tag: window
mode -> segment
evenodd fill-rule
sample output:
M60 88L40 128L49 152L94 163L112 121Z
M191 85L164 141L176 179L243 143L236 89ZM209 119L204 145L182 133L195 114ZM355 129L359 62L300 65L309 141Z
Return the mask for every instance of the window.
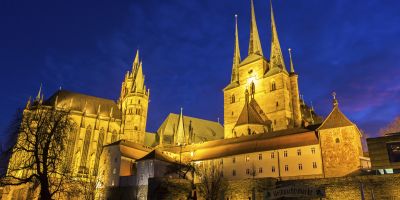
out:
M250 169L247 168L246 170L246 174L249 175L250 173Z
M284 157L288 157L288 153L285 149L284 153Z
M277 100L276 105L277 108L279 106L279 102Z
M80 166L80 170L78 170L82 173L87 173L87 171L88 171L86 166L87 166L89 150L90 142L91 137L92 139L92 129L90 125L88 125L86 129L86 131L85 136L83 141L84 145L82 151Z
M271 171L274 172L275 172L275 166L272 166L272 167Z
M113 174L116 174L116 168L113 169Z
M298 149L297 151L297 155L300 156L301 156L301 149Z
M235 103L235 96L236 95L232 94L231 99L231 103Z
M235 163L236 161L235 157L232 158L232 163Z
M138 102L139 106L141 103L141 101L139 99Z
M236 176L236 171L237 170L233 169L232 174L232 176Z
M272 81L271 84L271 91L272 91L276 90L276 86L275 81Z
M134 130L138 130L138 127L136 126L134 126Z
M311 148L311 153L314 154L315 154L315 148L313 148L315 147Z
M259 154L258 156L258 160L262 160L262 154Z
M317 168L317 163L315 162L313 162L313 167L314 169Z
M304 169L303 168L302 164L298 164L298 169L300 170Z
M251 158L247 155L245 159L247 163L250 159Z
M274 125L276 125L276 120L274 120Z
M255 90L255 85L253 81L250 85L250 93L254 98Z
M274 159L274 152L271 152L271 159Z
M233 117L234 113L233 110L231 114Z
M285 171L288 171L289 170L288 165L285 165Z
M338 143L340 143L340 139L338 138L336 138L335 142Z
M261 166L258 171L259 173L263 173L263 168Z

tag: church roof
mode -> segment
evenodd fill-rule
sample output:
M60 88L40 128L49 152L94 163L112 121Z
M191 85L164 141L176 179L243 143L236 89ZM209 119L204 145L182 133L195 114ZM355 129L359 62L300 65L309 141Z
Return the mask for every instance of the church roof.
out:
M113 143L103 146L105 148L114 146L118 146L121 154L121 156L129 158L136 160L148 154L148 152L150 152L152 148L139 144L124 140L120 140Z
M196 143L208 141L212 140L221 139L224 137L224 129L222 125L217 122L187 116L183 115L183 123L185 132L189 133L189 126L193 127L194 142ZM161 125L157 131L159 135L164 134L164 143L165 141L165 136L173 136L176 131L179 119L179 115L171 112Z
M269 121L258 104L254 98L252 98L249 103L246 102L244 106L240 115L239 116L235 126L237 126L245 124L259 124L264 125Z
M194 152L193 160L205 160L218 158L242 154L272 150L296 147L319 144L316 132L315 131L318 126L312 126L304 128L295 128L271 132L233 138L210 141L205 143L186 146L182 149L182 152ZM177 153L180 153L180 147L174 147L165 150Z
M87 114L93 114L97 115L100 110L100 115L105 116L109 116L112 111L112 116L117 119L121 119L121 113L118 107L116 102L114 100L97 97L79 93L69 91L65 90L59 90L53 94L50 98L43 102L43 105L54 106L57 102L57 107L64 107L73 111L78 111L82 112L86 111Z
M356 125L350 121L340 110L338 106L336 105L331 112L318 129L319 130L333 128L340 127L349 126Z

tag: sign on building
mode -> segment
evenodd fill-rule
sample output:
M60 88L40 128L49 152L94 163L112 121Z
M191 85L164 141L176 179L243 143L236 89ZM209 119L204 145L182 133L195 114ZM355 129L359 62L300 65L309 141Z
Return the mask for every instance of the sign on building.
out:
M290 186L286 187L279 188L272 190L268 190L264 192L264 200L276 199L284 197L292 197L297 198L295 197L312 198L320 198L325 197L325 189L323 188L316 188L297 186Z

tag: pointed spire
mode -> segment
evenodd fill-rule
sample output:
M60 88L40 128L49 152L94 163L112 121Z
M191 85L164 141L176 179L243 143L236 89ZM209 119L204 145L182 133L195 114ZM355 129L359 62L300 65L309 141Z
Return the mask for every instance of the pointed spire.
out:
M36 101L40 101L40 100L42 96L42 84L41 82L40 87L38 93L36 97Z
M137 67L139 63L139 50L138 48L136 54L133 64L132 69L132 74L134 72Z
M260 40L257 26L256 21L255 13L254 9L254 5L253 0L251 0L251 14L250 31L250 35L249 46L248 55L257 54L263 56L263 54Z
M289 51L290 61L290 73L295 73L294 66L292 59L292 52L291 54L292 49L290 48L287 50Z
M26 109L29 109L31 104L31 95L28 100L26 105Z
M271 47L270 62L271 68L278 67L285 71L286 71L286 69L282 53L278 37L277 30L275 22L273 9L272 4L272 0L270 0L271 16L271 28L272 36L271 43Z
M179 145L184 145L185 143L185 136L183 120L183 109L182 107L180 112L178 124L176 134L175 134L177 138L176 143Z
M238 71L239 65L241 61L240 50L239 46L238 31L237 15L235 13L235 42L233 59L232 74L231 79L231 83L240 81L239 80L239 73Z

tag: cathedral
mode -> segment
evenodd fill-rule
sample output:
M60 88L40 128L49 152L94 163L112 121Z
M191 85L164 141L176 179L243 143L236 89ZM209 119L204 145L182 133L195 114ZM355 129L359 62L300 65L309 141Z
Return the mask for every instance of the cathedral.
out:
M340 109L339 102L334 93L332 104L327 106L332 107L330 114L324 118L315 112L313 107L306 104L300 95L298 78L289 48L289 63L285 63L278 35L272 3L270 8L271 38L271 49L268 57L264 54L259 36L254 5L251 0L250 32L247 56L240 55L239 32L236 18L233 41L234 46L232 68L230 81L223 90L224 124L184 115L182 110L177 114L171 112L154 134L146 131L150 91L146 86L143 65L138 50L133 62L131 70L127 72L121 86L120 96L117 101L97 97L65 90L59 90L46 100L40 91L33 101L29 100L24 110L29 111L37 109L39 105L52 108L69 110L76 127L69 137L67 159L72 167L74 176L84 179L95 177L98 182L97 188L113 190L117 188L131 188L136 192L126 192L134 199L148 199L150 178L172 177L163 173L169 163L191 163L198 164L210 162L217 162L221 164L224 177L228 180L240 180L250 178L273 178L281 180L324 178L346 176L369 166L369 158L364 156L361 141L362 134L356 125L345 116ZM112 191L96 196L100 199L110 198ZM15 197L17 192L10 190L6 199ZM235 196L232 192L226 196Z

